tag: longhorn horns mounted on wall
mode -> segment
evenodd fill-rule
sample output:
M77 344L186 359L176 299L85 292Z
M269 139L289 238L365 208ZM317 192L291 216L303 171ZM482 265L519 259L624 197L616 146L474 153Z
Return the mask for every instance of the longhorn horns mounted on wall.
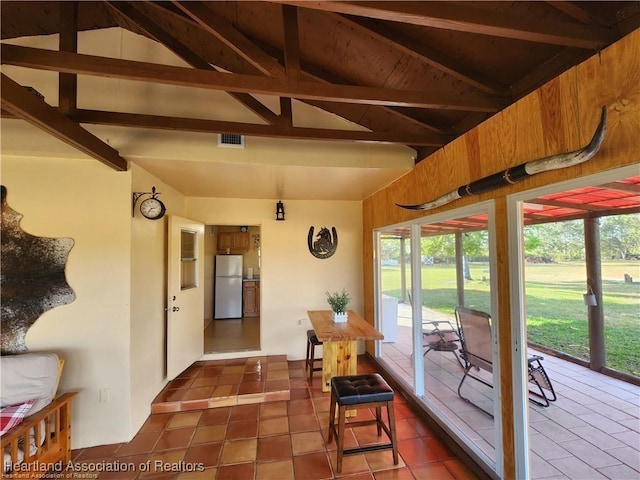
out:
M524 163L459 187L430 202L413 205L406 205L396 204L400 207L411 210L426 210L436 208L466 196L483 193L502 186L515 183L525 178L542 172L564 168L582 163L593 157L600 147L604 138L606 119L606 107L603 105L599 124L590 142L584 147L576 151L558 154Z

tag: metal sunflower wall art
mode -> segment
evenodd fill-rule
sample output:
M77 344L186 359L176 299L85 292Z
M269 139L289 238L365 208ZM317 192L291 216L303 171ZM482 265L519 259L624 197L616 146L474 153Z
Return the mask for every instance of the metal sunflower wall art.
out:
M34 236L23 231L19 225L23 216L9 207L7 203L7 188L0 185L1 197L1 274L0 278L1 326L1 354L10 354L26 351L25 337L28 330L42 314L53 308L70 303L75 300L75 293L65 280L65 267L69 253L75 242L70 238L51 238Z

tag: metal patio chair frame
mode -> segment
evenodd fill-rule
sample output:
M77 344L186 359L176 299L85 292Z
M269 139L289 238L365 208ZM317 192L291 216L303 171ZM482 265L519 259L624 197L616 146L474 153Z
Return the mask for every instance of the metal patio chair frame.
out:
M423 355L424 357L429 351L452 352L459 364L464 369L465 367L458 353L460 346L459 330L448 320L435 320L433 321L422 321L423 333L423 346L424 350Z
M491 330L492 326L490 314L483 312L458 306L455 310L456 320L460 342L460 356L464 364L464 374L458 386L458 395L464 400L472 404L493 418L493 414L462 395L461 390L463 384L467 378L471 378L493 389L492 383L474 374L471 370L483 370L492 374L492 350L493 346ZM550 379L541 363L544 357L533 355L528 358L528 382L537 388L529 387L529 401L542 407L547 407L557 398Z

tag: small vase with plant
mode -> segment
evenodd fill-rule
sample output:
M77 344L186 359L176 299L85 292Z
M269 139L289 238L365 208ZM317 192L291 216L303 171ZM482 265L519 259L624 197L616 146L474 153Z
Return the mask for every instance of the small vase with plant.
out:
M333 321L336 323L346 323L348 319L347 311L347 307L350 301L350 296L343 287L342 292L333 292L335 293L326 292L327 300L330 305L333 312Z

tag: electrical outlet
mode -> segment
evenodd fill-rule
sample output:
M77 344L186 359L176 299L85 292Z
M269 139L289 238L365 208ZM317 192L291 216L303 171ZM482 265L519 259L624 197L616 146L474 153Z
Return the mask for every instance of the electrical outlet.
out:
M99 390L99 402L102 403L106 403L110 401L110 391L108 388L104 388Z
M302 325L303 320L302 319L298 319L297 322L298 325Z

